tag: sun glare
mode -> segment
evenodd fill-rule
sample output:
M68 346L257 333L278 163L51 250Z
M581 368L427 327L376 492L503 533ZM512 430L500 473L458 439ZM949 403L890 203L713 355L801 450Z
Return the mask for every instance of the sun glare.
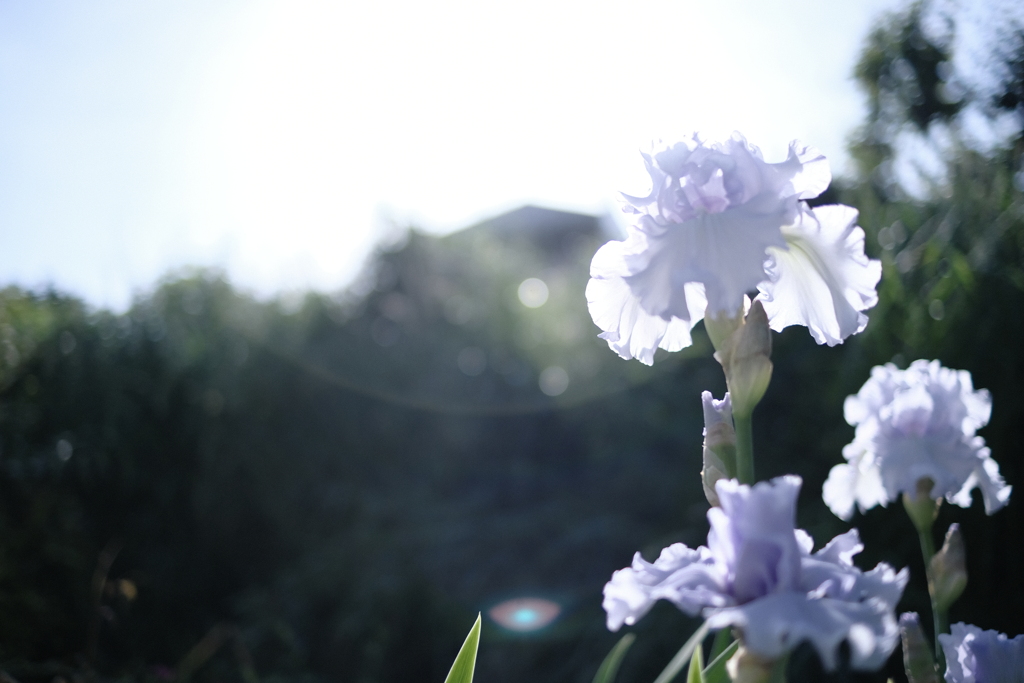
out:
M196 121L192 147L195 239L220 239L231 269L251 274L244 279L276 285L335 287L351 274L390 221L444 231L528 201L597 213L611 207L617 189L631 189L621 170L643 140L662 134L683 134L709 117L722 127L731 125L725 110L742 111L728 91L687 103L681 91L715 92L714 75L695 69L672 75L678 88L656 107L637 108L632 98L615 94L624 81L653 90L662 77L649 71L650 54L629 47L645 30L639 15L624 16L610 5L542 7L538 2L487 8L475 3L449 3L440 8L412 2L391 4L298 2L261 4L250 11L211 69ZM708 38L696 33L681 47L687 54L709 49ZM656 1L650 11L672 14L682 10Z
M792 137L809 136L807 103L797 104L767 73L781 74L785 53L751 63L748 52L765 40L748 21L730 29L733 39L753 47L723 50L713 31L690 31L682 41L674 33L679 26L716 25L723 11L700 4L645 0L627 12L615 3L561 3L553 6L534 0L499 6L468 2L331 3L309 0L246 6L210 64L193 112L187 166L189 241L216 254L236 282L269 293L281 288L336 288L349 282L381 234L410 225L441 234L527 203L591 213L614 211L618 191L646 192L645 181L634 162L638 149L656 138L678 139L697 129L723 137L738 128L764 142L766 155L780 156Z

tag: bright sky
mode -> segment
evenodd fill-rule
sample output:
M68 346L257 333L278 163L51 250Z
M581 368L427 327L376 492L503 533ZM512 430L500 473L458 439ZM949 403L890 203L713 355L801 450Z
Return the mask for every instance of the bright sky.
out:
M872 21L896 1L747 0L473 1L263 2L236 0L0 0L0 284L53 285L119 311L169 270L189 265L222 266L233 283L260 293L307 287L336 289L352 279L372 245L395 224L413 224L440 234L525 203L596 213L614 209L617 190L643 192L645 176L637 151L659 138L673 141L697 129L713 139L740 130L773 161L794 137L821 148L842 171L845 139L863 116L863 101L849 75Z

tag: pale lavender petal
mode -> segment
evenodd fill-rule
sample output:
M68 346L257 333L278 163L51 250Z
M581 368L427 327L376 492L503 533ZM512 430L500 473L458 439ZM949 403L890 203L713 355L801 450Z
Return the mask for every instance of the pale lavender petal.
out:
M848 206L834 205L800 211L795 223L782 228L787 247L769 249L769 259L766 268L768 279L759 285L760 295L772 328L777 331L792 325L804 325L819 344L836 345L865 328L868 318L863 312L877 303L876 287L881 275L880 261L868 259L864 252L864 231L856 225L857 211Z
M909 570L905 567L897 572L894 568L885 563L879 563L875 568L862 574L861 579L857 582L855 590L859 591L862 597L871 596L887 604L891 609L895 609L909 580Z
M815 554L815 558L840 566L853 567L853 557L863 551L864 547L859 537L858 529L851 529L845 533L835 537Z
M853 529L836 537L814 555L803 558L801 570L801 589L818 597L839 599L856 602L872 599L880 600L893 609L901 597L910 573L905 569L897 572L889 565L881 563L869 572L863 572L853 564L853 557L863 550L858 531Z
M801 552L794 533L797 496L801 485L799 477L787 476L749 486L741 485L735 480L721 480L715 485L721 505L708 511L711 528L708 538L708 546L713 554L728 567L732 578L732 593L740 603L771 593L792 590L798 584Z
M828 477L823 486L822 498L825 503L834 514L840 518L847 521L851 519L855 511L857 499L857 477L858 473L855 467L849 464L842 464L834 466L831 470Z
M939 640L945 654L947 665L945 679L947 683L1021 683L1024 679L1024 635L1019 635L1012 639L994 630L982 630L975 626L962 623L951 624L950 634L940 634Z
M800 549L802 556L806 556L810 554L813 549L814 541L810 534L802 529L795 529L794 533L798 546Z
M645 311L666 318L685 318L688 307L680 289L690 282L705 286L712 312L736 313L744 295L765 279L764 264L769 246L785 247L780 228L796 219L801 199L819 194L831 179L827 162L818 151L794 143L785 162L766 164L758 150L737 134L722 143L706 143L697 136L642 156L652 180L652 191L646 196L624 196L629 211L639 215L634 226L648 238L644 248L630 253L627 259L629 273L625 276Z
M872 368L870 378L855 395L848 396L844 404L844 415L846 420L850 425L857 426L878 415L882 408L891 401L895 392L896 384L904 372L891 363Z
M611 579L605 586L603 590L604 597L602 606L606 612L606 624L608 629L614 632L619 630L624 624L631 625L646 614L656 601L650 597L649 587L641 583L638 573L631 566L614 572Z
M631 625L645 614L658 599L667 599L689 614L695 615L708 605L722 606L734 602L724 589L724 573L706 548L691 549L678 543L665 548L654 563L649 563L637 552L631 566L615 572L604 588L603 606L607 614L607 627L614 632L624 624Z
M966 411L962 428L965 434L972 435L980 428L988 424L991 416L992 406L991 396L987 390L983 389L974 392L972 378L968 371L959 371L958 376L961 389L959 393Z
M731 401L728 391L721 400L714 399L710 391L705 391L701 394L705 428L705 433L715 425L725 423L731 427L733 423Z
M876 669L883 665L897 643L899 634L893 609L882 601L873 599L857 602L827 598L809 599L804 593L786 592L771 595L744 605L708 611L708 625L714 629L732 626L741 631L744 646L756 655L769 659L777 659L802 642L809 641L815 647L826 669L836 669L838 648L844 640L850 644L851 664L854 669L869 670Z
M852 516L856 506L863 512L878 505L887 505L889 499L873 454L860 442L856 440L843 448L843 455L849 462L833 467L823 487L823 501L840 519L849 520Z

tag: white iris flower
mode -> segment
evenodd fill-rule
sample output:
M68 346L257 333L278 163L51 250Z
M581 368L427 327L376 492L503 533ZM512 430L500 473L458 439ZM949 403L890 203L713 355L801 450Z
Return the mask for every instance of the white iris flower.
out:
M975 432L989 422L992 400L986 390L974 390L970 372L946 369L937 361L916 360L904 371L891 364L873 368L871 376L857 394L847 397L844 407L846 421L857 427L854 440L843 449L847 463L833 467L823 489L823 499L837 516L848 520L857 506L863 511L880 504L884 506L904 493L914 494L919 480L930 479L933 483L929 497L936 499L943 497L962 507L970 507L972 489L980 487L987 513L992 514L1007 503L1012 487L1006 485L982 437Z
M792 142L786 161L767 164L758 150L738 135L722 143L707 144L697 137L643 156L652 181L652 192L643 198L625 195L626 211L636 216L625 240L606 243L594 256L587 292L589 311L611 348L622 356L650 364L657 348L675 351L691 344L690 330L705 314L733 316L742 311L744 295L758 288L773 330L796 324L808 326L817 342L833 345L864 328L867 319L862 312L876 303L875 287L881 275L880 263L864 257L864 231L855 225L856 211L844 206L809 208L803 200L818 196L832 180L828 163L820 151Z

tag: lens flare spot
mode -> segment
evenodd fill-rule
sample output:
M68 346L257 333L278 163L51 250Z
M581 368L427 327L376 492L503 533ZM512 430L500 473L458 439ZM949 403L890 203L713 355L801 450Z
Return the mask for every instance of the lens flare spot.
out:
M501 626L512 631L525 632L535 631L544 628L555 620L561 612L561 607L556 603L549 600L538 598L517 598L500 603L491 608L488 613L492 620Z

